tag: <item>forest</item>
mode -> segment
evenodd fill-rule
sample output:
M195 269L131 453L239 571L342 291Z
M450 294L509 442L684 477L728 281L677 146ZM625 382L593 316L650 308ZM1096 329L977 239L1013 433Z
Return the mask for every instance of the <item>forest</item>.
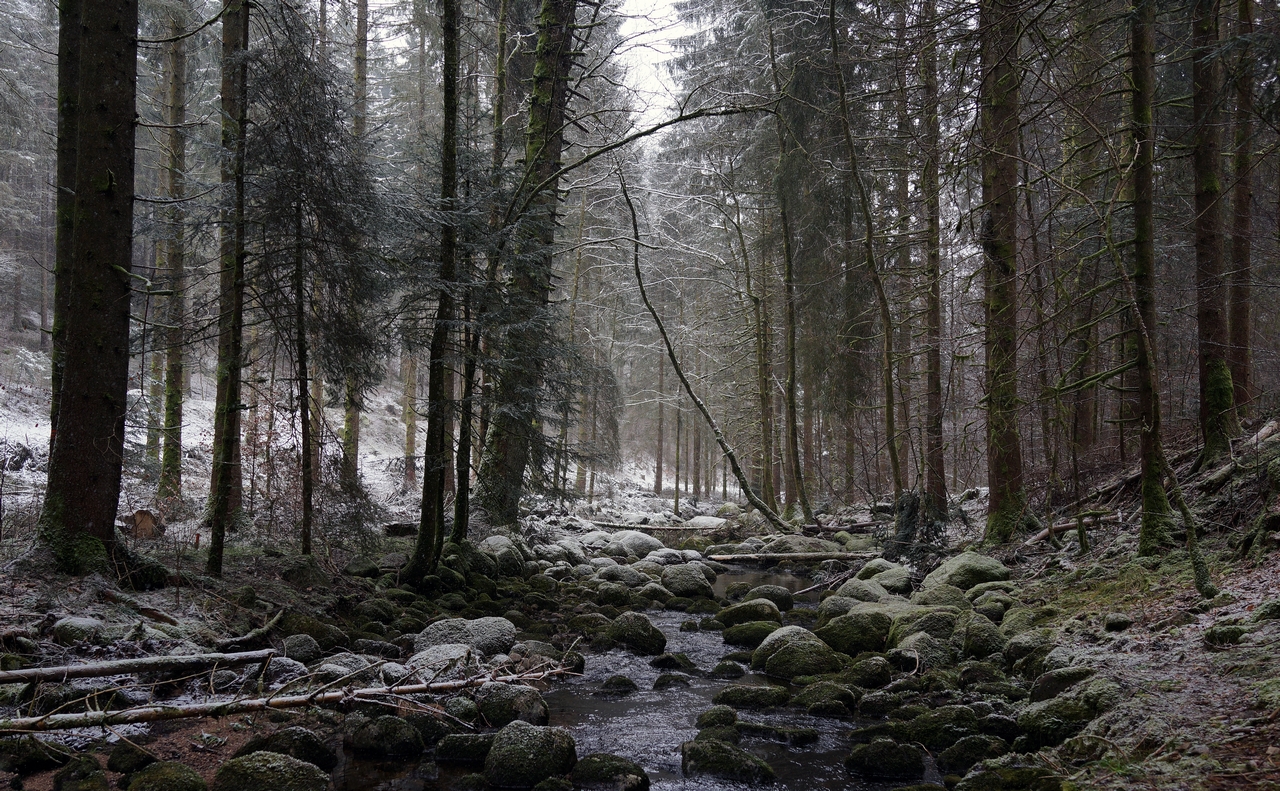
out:
M1280 789L1280 314L1269 300L1280 279L1280 8L1250 0L148 0L0 0L0 781L15 789L163 791L859 789Z

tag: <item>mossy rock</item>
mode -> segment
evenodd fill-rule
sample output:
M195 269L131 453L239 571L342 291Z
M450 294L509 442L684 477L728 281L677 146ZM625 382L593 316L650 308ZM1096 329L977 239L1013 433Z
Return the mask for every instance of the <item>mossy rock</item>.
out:
M759 599L766 599L771 601L783 612L790 611L794 606L794 598L792 592L787 588L776 585L763 585L750 589L743 598L744 602Z
M997 737L979 734L974 734L963 737L937 755L938 768L944 772L964 775L978 762L1006 754L1009 750L1008 743Z
M178 762L166 761L151 764L132 776L126 791L206 791L207 785L202 776L190 767Z
M799 626L786 626L770 634L752 654L752 669L763 670L769 675L776 678L790 679L799 676L833 672L842 666L836 654L830 647L813 633Z
M903 671L912 672L946 667L952 664L952 652L948 644L924 632L916 632L907 637L898 647L889 651L886 656L889 662Z
M881 572L871 577L869 581L877 583L891 594L906 595L911 593L913 586L910 571L904 567L898 567Z
M897 615L894 619L885 644L890 648L897 647L906 638L914 634L922 632L940 640L949 640L954 632L959 613L953 608L913 608Z
M729 705L715 705L698 715L695 726L700 729L712 727L732 727L737 721L738 717L737 712Z
M108 754L107 767L110 771L128 775L133 773L157 761L153 755L141 749L133 743L121 740L111 748Z
M492 747L494 737L493 733L472 734L468 733L453 733L443 736L436 747L435 760L440 763L454 763L472 765L478 765L484 763Z
M1006 611L1001 623L1001 631L1010 637L1024 633L1052 622L1062 614L1054 607L1015 607Z
M663 653L666 645L666 637L647 617L640 613L628 612L619 615L610 626L607 632L608 637L637 653L645 655L657 655Z
M928 589L945 584L967 591L979 584L988 582L1008 580L1013 572L996 559L973 552L964 552L947 560L925 578L922 587Z
M0 771L9 772L23 776L59 767L67 763L71 756L62 746L44 743L33 736L0 738Z
M1205 632L1203 638L1206 645L1213 646L1222 646L1238 644L1243 636L1250 631L1250 627L1238 624L1211 625Z
M772 781L775 775L768 763L728 742L714 739L703 739L686 742L681 745L682 771L687 777L708 776L726 780L755 784Z
M933 708L907 721L894 722L893 735L901 740L920 744L932 752L944 750L950 747L963 737L974 733L978 726L978 717L970 707L961 705L950 705Z
M894 596L885 587L878 582L870 579L854 579L844 582L836 591L836 597L849 598L859 601L872 602L881 602Z
M815 704L821 704L838 703L844 710L844 715L855 711L861 695L860 691L831 681L820 681L803 687L792 699L790 705L798 706L809 709ZM818 711L841 713L836 706L820 706Z
M338 760L337 752L312 731L300 726L287 727L269 735L252 738L236 751L233 757L240 757L261 751L272 752L290 756L315 765L325 771L331 771L336 767Z
M816 743L819 739L819 732L813 728L779 726L768 723L740 721L737 730L743 735L767 739L778 742L783 742L795 747L801 747Z
M881 651L885 646L893 620L887 613L879 611L852 611L834 618L825 625L815 630L815 634L835 651L853 656L868 651Z
M846 769L853 774L866 779L909 780L922 779L925 771L924 754L919 748L909 744L899 744L891 739L883 738L868 743L855 745L844 763Z
M712 726L699 730L695 737L696 740L715 740L722 741L733 744L739 744L742 735L736 726Z
M619 756L602 753L596 753L580 758L568 777L573 787L589 789L605 789L623 791L647 791L651 785L647 774L641 766L633 761Z
M737 709L760 709L784 706L790 698L790 694L787 688L778 686L731 685L719 691L713 698L713 703L728 706Z
M944 606L953 607L959 610L969 610L974 606L961 589L948 584L940 584L913 594L910 599L911 604L923 606Z
M840 681L865 689L877 689L887 686L892 680L892 665L882 656L871 656L857 661L850 667L842 671L839 676Z
M768 635L781 628L780 623L772 621L748 621L726 628L722 633L722 637L725 643L754 649L760 645Z
M862 580L868 580L882 572L897 568L902 568L901 564L895 563L883 558L874 558L862 566L855 575L855 579Z
M391 715L384 715L358 723L346 740L352 750L360 754L380 756L415 756L421 753L423 748L422 740L416 728L404 719Z
M962 613L957 620L951 639L952 644L963 657L981 659L1002 652L1009 640L991 620L978 611Z
M735 662L727 660L722 660L711 670L710 675L713 678L731 679L743 677L746 672L742 666Z
M722 609L717 615L717 619L727 628L753 621L772 621L778 623L782 623L782 616L778 606L768 599L754 599Z
M537 690L527 686L494 682L488 682L482 685L475 699L482 717L491 727L501 727L515 720L521 720L534 725L544 725L548 722L549 710L543 697Z
M271 752L257 752L247 756L231 759L222 764L216 772L211 791L323 791L327 791L329 784L329 775L314 765L289 756Z
M106 776L96 758L87 754L81 754L74 757L53 775L53 791L109 791L109 784Z
M690 676L678 673L661 673L655 681L652 688L655 690L662 690L677 686L689 686L691 682Z
M1017 726L1023 731L1028 749L1057 746L1067 739L1077 734L1097 716L1115 705L1120 698L1120 687L1107 678L1096 677L1086 683L1079 684L1065 693L1043 701L1029 704L1017 717Z
M1096 670L1087 666L1072 666L1046 672L1038 677L1033 684L1030 695L1031 702L1035 703L1050 699L1062 693L1078 683L1095 675Z
M517 720L503 727L494 737L493 744L485 760L484 776L490 784L502 788L530 788L550 777L564 775L571 771L577 762L576 746L573 737L565 729L536 726Z
M307 555L293 555L283 560L279 573L281 579L297 587L304 588L326 588L330 586L330 580L328 574L321 569L313 556Z
M1062 791L1063 785L1060 772L1049 766L1035 762L1031 756L1011 754L980 762L955 786L954 791Z
M315 640L322 650L327 651L337 647L346 646L349 642L349 636L338 627L325 623L314 617L297 611L289 610L283 615L277 627L280 633L285 636L304 634L308 635Z

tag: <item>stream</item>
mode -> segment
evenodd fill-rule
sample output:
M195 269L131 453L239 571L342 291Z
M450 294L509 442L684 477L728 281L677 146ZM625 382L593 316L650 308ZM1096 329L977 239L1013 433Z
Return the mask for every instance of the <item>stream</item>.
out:
M550 725L567 728L576 740L578 757L599 752L615 754L637 762L646 770L655 791L701 791L748 788L743 784L707 777L685 778L682 773L680 745L696 736L696 716L712 706L712 697L727 684L767 684L766 676L749 672L736 681L695 676L688 685L653 691L654 680L665 671L649 666L652 658L614 649L602 654L588 654L584 676L554 685L544 696L550 710ZM848 733L862 723L856 721L813 717L796 710L765 712L740 711L740 720L780 726L814 728L820 735L817 743L795 748L763 738L745 736L739 746L768 761L778 778L772 788L883 791L902 783L870 783L853 778L841 765L849 750ZM352 759L348 756L335 775L335 787L341 791L416 791L462 788L461 778L477 769L440 766L429 760L408 767L403 763ZM666 636L668 653L684 653L703 671L710 671L730 650L716 632L680 632L680 623L698 616L672 611L649 611L645 613ZM736 569L720 574L713 588L720 598L730 583L745 582L752 586L771 584L798 591L812 584L811 580L788 574ZM594 694L605 678L623 674L636 682L640 690L624 697L604 697ZM818 595L797 596L796 607L816 607Z

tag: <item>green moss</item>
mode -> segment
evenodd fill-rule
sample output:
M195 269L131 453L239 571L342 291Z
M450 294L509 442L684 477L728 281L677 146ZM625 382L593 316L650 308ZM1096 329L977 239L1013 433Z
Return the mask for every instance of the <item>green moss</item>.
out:
M989 511L984 536L984 544L1004 544L1011 540L1022 525L1026 508L1025 495L1021 488L1007 493L998 508Z
M1139 536L1138 555L1147 557L1159 555L1171 544L1170 531L1172 523L1171 509L1166 492L1160 481L1159 471L1155 465L1149 465L1149 469L1144 469L1142 479L1142 499L1143 505L1141 526Z
M1225 360L1220 357L1214 357L1208 361L1205 373L1205 388L1206 418L1204 429L1205 444L1200 467L1205 467L1227 457L1231 453L1230 439L1240 433L1234 402L1234 387L1230 370Z

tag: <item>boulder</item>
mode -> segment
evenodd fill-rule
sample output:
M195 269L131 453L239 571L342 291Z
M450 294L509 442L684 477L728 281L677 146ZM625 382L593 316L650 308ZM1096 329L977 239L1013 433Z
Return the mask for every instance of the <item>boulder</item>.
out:
M132 775L126 791L206 791L207 785L202 776L190 767L175 761L155 762Z
M823 716L844 715L851 714L856 709L861 693L844 685L829 681L820 681L806 686L791 700L790 705L802 707L810 710L810 713L819 713ZM814 706L821 704L815 712Z
M919 744L934 753L950 747L963 737L975 733L978 726L978 718L971 707L960 705L946 705L929 709L909 720L896 720L891 723L893 735L900 740Z
M1008 641L995 624L980 612L964 612L957 620L951 639L952 644L963 657L982 659L1003 651Z
M714 696L713 703L739 709L756 709L771 708L785 705L791 697L786 687L778 686L730 685L721 690Z
M639 595L657 602L664 603L672 598L674 594L669 590L657 582L649 582L640 588L637 592Z
M794 598L792 592L787 588L776 585L761 585L752 589L745 594L744 601L748 601L760 599L766 599L773 602L779 610L785 612L791 610L794 605Z
M633 612L625 612L618 616L610 625L607 631L608 637L637 653L644 655L656 655L664 652L666 644L666 637L644 614Z
M907 637L916 633L923 632L941 640L949 640L954 632L958 615L957 611L951 608L917 607L913 606L895 615L885 643L890 647L896 647Z
M622 583L602 582L596 589L596 601L601 605L620 607L629 606L631 601L631 589Z
M615 564L601 569L596 573L597 578L608 582L619 583L631 588L639 587L652 582L651 578L637 569L627 565L619 565Z
M475 698L480 714L490 726L499 727L506 725L515 720L520 720L535 725L546 725L549 718L549 709L541 694L535 689L527 686L497 682L486 682L481 687Z
M80 754L71 758L71 760L53 775L52 791L109 791L110 787L106 776L96 758L88 754Z
M885 658L878 656L873 656L858 661L840 674L840 678L855 686L865 689L877 689L887 686L892 680L892 666Z
M483 617L472 620L458 618L442 620L427 626L414 640L414 651L420 652L433 646L448 644L466 644L479 653L486 656L508 652L515 643L517 630L513 622L501 617Z
M284 638L282 642L285 657L305 664L309 664L323 657L323 651L317 641L309 634L294 634Z
M748 621L725 629L721 634L725 644L742 646L753 649L759 646L768 635L781 628L779 623L772 621Z
M455 763L471 765L483 764L492 747L495 737L494 733L451 733L442 737L436 746L435 760L440 763Z
M621 545L627 555L633 555L638 558L645 558L650 552L664 548L662 542L656 538L639 531L629 530L622 530L611 535L612 541Z
M384 715L372 719L364 718L364 722L356 721L356 725L349 734L346 741L353 751L366 755L411 757L420 754L424 748L421 737L417 730L407 720L391 715ZM348 727L352 724L349 718Z
M910 597L910 604L925 606L932 605L947 606L962 610L970 610L975 606L966 596L964 591L954 586L947 584L940 584L928 589L919 591Z
M405 664L412 669L439 673L452 665L457 666L465 664L473 654L471 647L464 644L444 644L430 647L416 653Z
M144 751L133 743L122 740L114 745L108 754L107 769L111 771L129 775L158 760L151 754Z
M54 641L61 645L67 646L96 639L105 626L104 622L95 618L71 616L60 619L54 623L52 631Z
M713 596L712 587L701 568L691 563L667 566L663 569L661 579L662 586L678 597L685 597L689 598L704 597L709 598Z
M926 589L945 584L967 591L982 583L1009 580L1012 571L993 558L973 552L964 552L949 559L924 578L922 587Z
M732 707L725 705L715 705L698 715L696 722L696 728L703 729L713 727L732 727L737 721L737 713Z
M1034 703L1047 700L1064 692L1076 684L1094 675L1095 669L1085 666L1072 666L1046 672L1038 677L1033 684L1029 699Z
M891 739L881 738L866 744L855 745L844 763L847 770L854 775L869 779L902 780L917 780L923 778L925 769L923 752L913 745L899 744Z
M769 782L774 778L773 769L763 760L728 742L715 739L697 739L681 744L682 770L687 777L708 776L726 780L754 784Z
M893 569L902 567L901 564L895 563L882 558L874 558L862 566L855 576L856 579L863 580L868 580L880 573Z
M979 734L973 734L961 738L937 755L937 762L940 769L945 772L962 776L968 772L974 765L984 760L1001 756L1009 751L1009 744L998 737Z
M876 583L891 593L905 595L912 591L913 586L909 570L903 567L898 567L881 572L872 577L869 581Z
M484 762L484 777L491 785L501 788L531 788L547 778L566 774L572 770L577 762L576 745L568 731L558 728L535 726L517 719L505 726L494 736L493 743Z
M869 579L859 579L855 578L847 581L836 590L836 597L844 597L867 602L878 602L889 598L893 595L882 585L877 581Z
M1018 716L1017 723L1026 738L1028 750L1056 746L1078 733L1091 721L1100 714L1110 709L1120 700L1120 688L1116 683L1107 678L1095 677L1085 683L1077 684L1065 693L1043 701L1029 704Z
M237 750L233 757L240 757L261 751L277 753L290 756L314 765L325 771L332 771L337 765L337 753L335 749L327 745L312 731L296 725L279 730L270 735L254 737Z
M0 738L0 772L9 772L21 776L43 771L61 766L67 762L68 756L64 751L48 745L32 736Z
M650 784L647 774L639 764L619 756L602 753L596 753L580 758L568 777L574 788L597 789L612 791L648 791Z
M954 791L1060 791L1063 787L1061 768L1040 762L1033 756L1018 754L1009 754L1001 757L980 762L956 785Z
M726 607L717 614L716 619L728 627L734 626L752 621L773 621L781 624L782 618L781 612L775 603L767 599L756 599Z
M752 669L763 670L771 677L789 679L803 675L815 675L839 670L841 663L833 649L810 631L798 626L786 626L769 634L754 652L752 658Z
M216 772L212 786L213 791L328 791L330 776L314 765L286 755L270 752L257 752L240 758L233 758L223 763Z
M852 611L835 618L815 631L816 635L836 651L853 656L866 651L883 651L892 623L892 617L886 613L877 611Z
M638 691L638 686L635 681L624 675L614 675L605 680L602 684L599 691L601 694L609 696L623 696Z
M368 578L375 579L381 576L382 572L377 563L366 556L362 555L355 555L344 567L341 573L348 576Z
M924 632L916 632L908 637L888 653L887 658L890 663L907 672L922 671L947 667L952 661L952 654L947 644Z

